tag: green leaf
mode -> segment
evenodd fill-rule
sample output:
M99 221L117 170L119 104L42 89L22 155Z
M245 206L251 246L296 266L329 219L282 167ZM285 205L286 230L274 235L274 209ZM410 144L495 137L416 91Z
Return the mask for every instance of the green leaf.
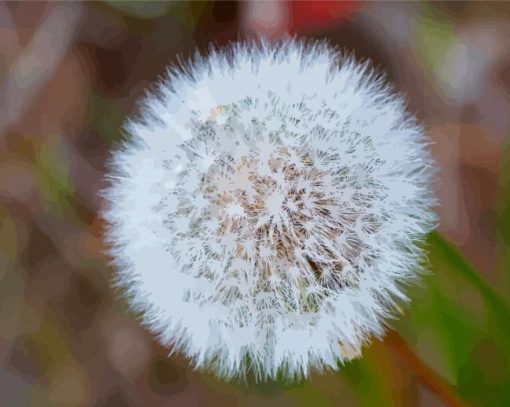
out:
M413 301L407 316L393 324L413 347L418 355L456 388L459 396L474 405L507 405L510 401L510 351L508 344L510 340L510 314L507 306L480 274L461 254L454 246L438 233L432 233L429 237L429 259L432 272L424 277L422 286L412 288L409 293Z
M456 248L437 232L430 233L429 239L434 248L442 257L443 261L449 265L451 270L458 273L477 289L498 318L501 325L506 330L508 335L510 335L510 311L506 304L496 293L484 279L481 275L462 255Z

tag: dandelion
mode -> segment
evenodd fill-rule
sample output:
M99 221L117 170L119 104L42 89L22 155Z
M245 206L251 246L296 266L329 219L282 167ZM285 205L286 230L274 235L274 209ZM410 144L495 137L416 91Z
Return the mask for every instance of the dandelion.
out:
M134 310L139 311L145 324L157 335L161 343L188 356L198 368L210 369L223 378L240 377L251 371L261 380L283 375L288 378L306 377L312 370L332 370L358 354L373 336L383 336L386 319L393 317L398 303L407 300L402 287L417 278L423 253L419 243L434 224L430 186L432 166L423 129L406 111L403 100L367 65L341 55L323 43L307 44L289 40L278 45L234 45L223 51L212 51L207 58L198 57L182 70L171 69L156 91L145 98L141 115L126 124L129 137L112 156L110 185L105 192L109 204L105 214L118 283L124 289Z

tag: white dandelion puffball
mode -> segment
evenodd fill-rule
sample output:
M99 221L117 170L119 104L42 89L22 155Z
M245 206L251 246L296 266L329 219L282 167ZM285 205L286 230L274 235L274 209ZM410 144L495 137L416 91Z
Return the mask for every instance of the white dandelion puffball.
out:
M140 115L126 124L127 140L113 153L104 216L108 224L107 236L116 268L118 285L124 288L130 303L162 344L187 356L197 367L211 370L223 378L244 377L250 370L260 381L277 377L303 378L312 370L336 370L340 362L352 359L372 337L384 334L385 320L394 316L397 303L407 299L401 288L417 279L423 254L421 243L434 224L433 199L430 185L433 169L423 129L405 110L405 104L369 66L341 56L325 43L308 44L291 40L277 44L234 45L198 58L182 69L170 69L155 91L144 99Z

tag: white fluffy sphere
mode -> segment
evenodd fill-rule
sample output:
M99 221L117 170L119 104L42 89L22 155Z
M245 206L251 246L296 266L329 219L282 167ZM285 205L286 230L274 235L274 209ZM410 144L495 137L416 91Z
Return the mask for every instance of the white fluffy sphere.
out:
M155 92L145 98L141 115L127 124L128 139L114 152L106 195L109 204L105 214L119 285L124 287L131 304L163 344L188 356L199 367L209 369L229 379L252 370L258 379L308 376L310 369L336 369L340 361L351 359L372 336L384 334L384 320L392 316L396 301L406 301L402 287L416 278L422 256L421 241L434 223L430 185L432 166L423 130L405 110L404 102L366 65L341 56L326 45L288 41L278 45L234 45L223 51L212 51L207 58L198 57L183 70L170 70Z

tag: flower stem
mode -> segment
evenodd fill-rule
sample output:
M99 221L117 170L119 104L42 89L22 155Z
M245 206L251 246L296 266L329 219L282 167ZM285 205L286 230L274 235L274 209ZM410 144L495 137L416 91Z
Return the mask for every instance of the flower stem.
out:
M441 398L441 399L447 406L456 407L465 407L467 405L457 394L454 388L434 370L422 360L417 355L414 351L396 331L389 330L384 340L384 344L398 355L407 365L431 391Z

